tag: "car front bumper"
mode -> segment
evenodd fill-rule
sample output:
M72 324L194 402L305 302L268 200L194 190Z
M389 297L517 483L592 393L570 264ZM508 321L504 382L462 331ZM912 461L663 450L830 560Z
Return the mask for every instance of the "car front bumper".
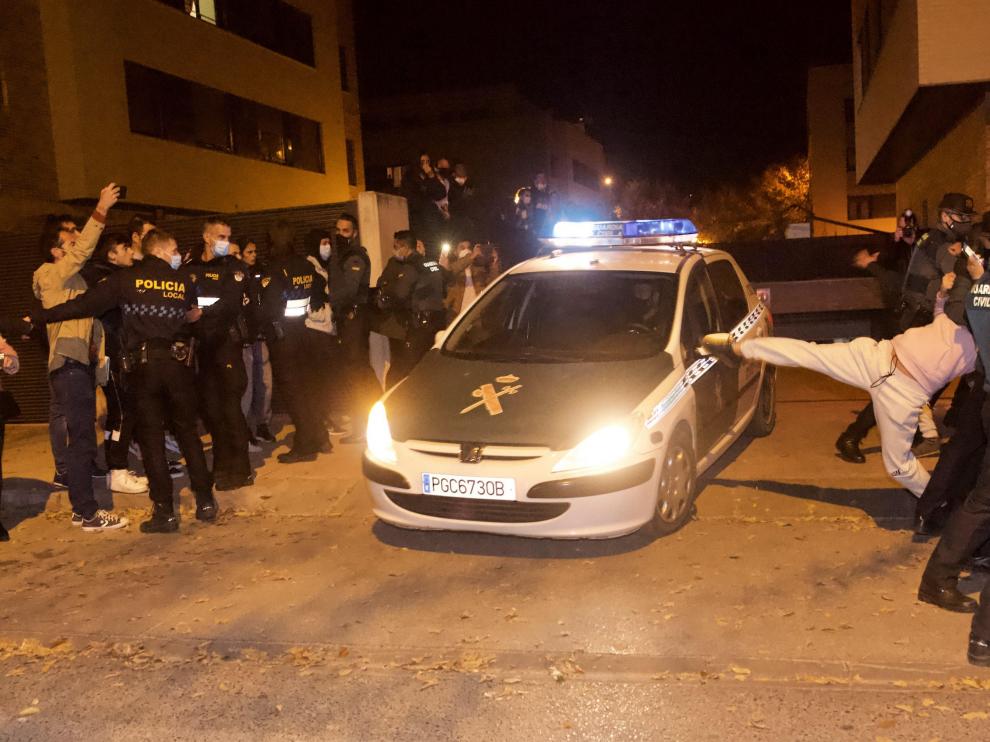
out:
M400 466L384 464L371 459L365 454L363 467L375 514L380 519L395 526L414 529L469 531L528 537L569 539L618 537L636 530L653 518L659 473L655 456L642 457L617 469L578 476L550 472L551 461L544 457L522 461L484 461L479 464L466 464L452 458L435 456L399 447ZM516 499L507 501L423 494L420 485L423 473L479 477L512 477L516 484Z

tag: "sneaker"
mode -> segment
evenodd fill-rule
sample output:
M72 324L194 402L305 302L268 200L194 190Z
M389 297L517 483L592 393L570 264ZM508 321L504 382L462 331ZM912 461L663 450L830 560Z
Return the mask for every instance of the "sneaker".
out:
M255 480L255 476L253 473L243 478L220 478L215 483L215 489L218 491L227 491L252 486Z
M70 520L72 526L77 527L82 525L84 520L82 516L74 511L73 510L71 517L71 522Z
M165 434L165 446L167 451L172 453L176 455L181 455L181 450L174 436L170 434Z
M211 496L208 498L203 498L197 497L196 519L205 522L212 522L216 520L218 512L218 506L216 500Z
M306 452L291 450L290 451L277 455L277 460L281 463L288 463L311 462L317 460L317 452Z
M346 435L347 431L345 427L333 419L330 419L327 426L328 432L332 435L337 436Z
M249 440L248 445L248 449L249 453L261 453L263 450L261 446L257 442L253 442Z
M113 492L127 494L137 494L147 492L149 488L148 479L133 472L125 469L114 469L107 476L107 487Z
M181 478L185 473L185 469L180 463L171 461L168 464L169 474L172 479Z
M60 488L67 488L68 486L67 482L66 475L57 471L56 471L51 480L52 484Z
M102 509L96 512L92 518L83 520L81 526L83 531L88 532L101 532L109 530L116 530L124 528L129 524L129 520L125 517L120 516Z
M925 438L911 449L916 458L923 458L937 455L940 453L941 445L939 438Z
M266 424L261 424L257 426L255 436L258 440L269 443L275 442L276 438L272 433L268 425Z
M164 506L154 503L150 519L142 522L139 527L141 532L146 533L173 533L179 531L179 521L171 505Z

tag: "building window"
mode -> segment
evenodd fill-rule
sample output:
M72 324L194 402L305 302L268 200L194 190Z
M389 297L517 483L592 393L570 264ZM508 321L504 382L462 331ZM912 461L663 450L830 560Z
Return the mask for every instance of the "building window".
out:
M340 85L342 90L346 92L350 90L348 61L347 48L340 44L339 49Z
M164 4L182 11L190 16L217 26L268 49L311 66L315 66L312 21L310 15L282 0L158 0Z
M891 19L897 7L898 0L867 0L863 12L863 17L857 40L860 58L860 94L865 94L884 43L886 35L891 23Z
M358 186L356 154L354 143L351 139L345 139L346 160L348 183L351 186Z
M847 218L851 221L892 217L896 216L896 199L895 194L876 194L878 195L855 196L849 196L847 200Z
M572 163L573 181L578 184L595 191L599 190L600 181L598 173L594 169L575 159Z
M846 172L854 172L856 168L855 127L854 102L852 98L845 98L844 103L845 134L846 154Z
M130 130L135 133L316 172L324 172L320 123L209 87L130 62L125 62L125 74Z

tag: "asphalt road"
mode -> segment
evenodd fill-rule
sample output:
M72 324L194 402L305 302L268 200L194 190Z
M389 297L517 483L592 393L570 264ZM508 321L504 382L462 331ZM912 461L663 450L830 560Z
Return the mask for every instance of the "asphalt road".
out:
M14 540L0 549L0 739L425 739L916 740L990 738L990 675L964 661L968 619L916 602L917 579L932 546L912 543L906 530L913 500L885 478L873 438L867 465L847 465L833 456L832 441L864 399L860 393L799 373L781 373L778 429L771 438L739 443L706 478L696 519L672 537L654 541L639 534L604 542L550 542L475 535L402 531L374 521L359 476L359 450L343 446L313 465L279 466L264 452L257 486L220 497L225 513L217 526L192 521L188 493L180 535L146 537L133 528L113 534L85 534L69 526L66 498L37 479L51 469L42 427L9 428L4 499L19 506L3 513ZM116 506L141 518L142 497L117 497ZM962 585L975 593L983 577L975 575Z

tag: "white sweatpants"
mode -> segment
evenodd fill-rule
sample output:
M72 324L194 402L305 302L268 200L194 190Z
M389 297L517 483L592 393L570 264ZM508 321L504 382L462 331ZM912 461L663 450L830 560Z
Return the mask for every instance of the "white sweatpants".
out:
M806 368L826 375L838 381L867 391L872 399L881 440L882 456L886 470L891 477L917 497L921 497L930 477L912 453L912 442L917 429L920 410L928 401L928 395L917 382L898 370L881 382L877 382L893 370L893 347L889 340L877 341L863 337L848 342L822 345L793 339L775 337L747 340L740 343L739 347L744 358L767 362L778 366Z

